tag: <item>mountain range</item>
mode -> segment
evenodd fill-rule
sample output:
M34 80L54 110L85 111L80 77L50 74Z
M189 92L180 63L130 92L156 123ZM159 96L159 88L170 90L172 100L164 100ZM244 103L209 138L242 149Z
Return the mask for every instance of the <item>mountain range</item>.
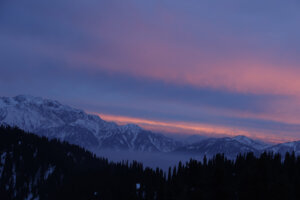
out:
M13 97L0 97L0 125L16 126L28 132L34 133L40 136L45 136L51 139L56 138L92 150L110 149L116 151L126 150L126 151L174 153L178 153L190 155L203 155L212 156L218 153L224 153L226 156L234 158L239 153L253 152L257 155L264 151L269 151L283 154L287 152L295 151L296 154L300 154L300 141L271 145L267 144L261 141L255 140L242 136L219 138L203 138L193 143L190 139L188 142L178 141L165 135L145 130L138 126L133 124L121 125L111 122L107 122L96 115L88 114L82 110L76 109L66 105L63 105L57 101L26 95L20 95Z
M21 95L11 98L4 97L0 98L0 124L5 125L16 126L26 131L34 133L41 136L45 136L49 138L56 138L90 149L108 149L121 150L157 152L169 152L175 150L179 144L178 142L161 134L156 134L143 129L136 125L131 124L120 126L115 123L103 121L99 116L88 114L81 110L72 108L56 101L25 95Z

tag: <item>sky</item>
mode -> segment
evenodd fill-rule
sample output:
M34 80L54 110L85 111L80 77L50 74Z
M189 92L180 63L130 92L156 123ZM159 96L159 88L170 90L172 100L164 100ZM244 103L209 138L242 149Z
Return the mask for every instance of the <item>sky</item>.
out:
M75 0L62 0L42 1L38 0L18 1L1 0L0 5L0 96L11 96L26 94L53 99L100 116L104 119L122 124L135 123L147 129L168 134L198 134L216 137L243 135L270 142L284 142L300 139L300 2L296 0L226 0L150 0L91 0L87 1Z

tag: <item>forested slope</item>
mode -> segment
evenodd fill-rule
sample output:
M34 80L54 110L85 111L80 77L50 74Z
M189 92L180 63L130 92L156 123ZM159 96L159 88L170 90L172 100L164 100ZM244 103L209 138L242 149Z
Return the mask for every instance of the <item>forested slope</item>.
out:
M0 127L0 199L90 199L300 199L300 158L292 154L287 153L284 159L278 154L264 153L257 157L252 153L237 156L235 160L229 160L223 155L218 154L208 161L205 157L202 162L194 160L184 164L180 162L177 166L165 173L159 169L146 169L138 162L109 163L107 159L98 158L93 154L80 147L56 140L51 140L24 132L18 128Z

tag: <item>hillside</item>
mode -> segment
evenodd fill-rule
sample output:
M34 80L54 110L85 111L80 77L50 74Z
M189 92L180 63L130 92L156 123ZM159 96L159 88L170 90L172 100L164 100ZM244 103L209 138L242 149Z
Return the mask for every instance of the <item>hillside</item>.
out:
M35 135L26 133L19 129L15 128L9 128L0 127L0 200L9 199L92 199L138 199L141 194L136 189L136 184L138 183L143 186L149 198L153 197L154 191L158 192L161 188L161 182L163 182L163 174L161 170L154 171L150 169L143 169L143 165L135 162L130 164L126 163L110 163L105 159L101 159L80 147L56 140L49 140L44 137L41 138ZM149 181L151 179L151 187Z
M251 152L244 155L238 155L234 161L227 159L223 154L217 154L211 159L204 158L202 162L191 160L185 164L180 162L176 167L170 168L166 174L160 169L153 170L148 168L144 169L142 165L136 162L110 163L105 159L98 158L91 153L78 146L55 140L51 140L24 132L18 128L0 127L0 199L28 199L32 200L37 199L100 199L169 199L181 200L188 199L240 199L251 200L256 199L260 200L271 199L300 199L300 193L298 189L300 185L300 157L296 157L294 153L287 153L283 160L280 154L264 153L257 157Z

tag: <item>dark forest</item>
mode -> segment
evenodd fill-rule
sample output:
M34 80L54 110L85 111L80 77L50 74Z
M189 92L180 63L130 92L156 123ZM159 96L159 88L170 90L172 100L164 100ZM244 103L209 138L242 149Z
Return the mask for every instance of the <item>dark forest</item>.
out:
M171 168L166 172L160 169L145 168L140 162L130 162L112 163L106 159L97 157L92 153L78 146L56 140L51 140L28 133L14 127L0 127L0 200L13 199L132 199L251 199L300 199L300 157L287 153L283 158L280 154L264 153L257 157L251 153L240 155L233 161L220 154L215 155L211 160L205 158L201 161L191 160L186 163L179 162L176 167Z

